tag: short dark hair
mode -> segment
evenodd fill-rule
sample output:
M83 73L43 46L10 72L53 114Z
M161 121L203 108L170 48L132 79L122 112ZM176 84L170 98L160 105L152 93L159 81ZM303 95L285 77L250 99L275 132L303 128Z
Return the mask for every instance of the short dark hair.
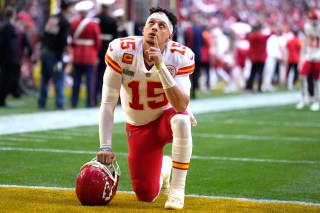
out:
M6 8L4 12L4 17L7 19L9 19L13 17L16 12L15 8L14 8L10 6L6 7Z
M159 7L153 7L149 9L150 13L150 15L154 13L161 12L165 13L166 15L169 19L173 27L173 34L174 34L176 30L176 26L178 22L178 20L176 16L170 11L166 9Z
M252 26L252 31L258 31L262 29L262 24L261 23L257 23Z
M295 36L299 35L299 29L296 27L294 27L290 30L292 30L292 32Z
M63 10L64 10L74 5L75 2L72 0L61 0L60 4L60 8Z

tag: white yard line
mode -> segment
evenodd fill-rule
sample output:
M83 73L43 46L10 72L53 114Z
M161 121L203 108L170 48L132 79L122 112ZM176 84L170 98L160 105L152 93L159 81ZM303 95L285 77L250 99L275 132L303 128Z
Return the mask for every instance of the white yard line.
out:
M209 161L207 160L220 161L240 161L245 162L243 161L250 162L272 163L277 163L296 164L320 164L320 161L297 160L288 160L270 159L248 158L227 157L215 156L198 156L194 155L193 154L192 159L202 160ZM61 153L70 154L81 154L96 155L97 151L76 150L68 150L56 149L34 148L29 148L7 147L0 147L0 151L10 151L31 152L37 152L58 153L63 154ZM116 154L119 156L126 156L127 158L128 153L122 153L120 152Z
M82 126L97 125L99 118L99 108L94 108L92 109L75 109L62 111L42 112L27 114L0 116L0 135L41 131L69 128ZM190 103L190 107L194 114L240 109L261 107L283 105L296 103L299 99L299 92L284 92L280 93L276 93L258 94L247 94L234 97L223 97L211 99L192 100ZM115 122L125 122L125 116L120 106L117 106L115 110Z
M275 122L263 120L264 121L256 121L255 120L254 125L259 126L275 126L296 127L320 127L320 123L315 121L316 122L313 122L302 120L298 122L281 122L277 121ZM246 125L252 125L252 121L237 119L229 119L225 120L216 120L215 123L224 124ZM296 118L298 114L296 112Z
M297 142L320 142L319 138L296 137L284 137L278 136L274 137L270 136L260 136L246 135L230 134L226 134L208 133L192 133L193 137L215 138L224 139L237 139L242 140L267 141L278 141Z

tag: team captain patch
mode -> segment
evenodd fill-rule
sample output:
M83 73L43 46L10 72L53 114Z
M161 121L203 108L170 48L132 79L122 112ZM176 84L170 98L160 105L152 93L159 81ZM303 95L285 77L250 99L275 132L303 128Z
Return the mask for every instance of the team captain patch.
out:
M133 55L128 53L124 53L124 54L122 58L122 62L128 64L132 64L133 60L134 55L133 57Z

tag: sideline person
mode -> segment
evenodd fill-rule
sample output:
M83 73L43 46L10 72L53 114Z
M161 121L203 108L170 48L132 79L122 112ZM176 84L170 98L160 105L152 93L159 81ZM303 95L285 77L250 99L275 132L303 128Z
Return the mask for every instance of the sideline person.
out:
M8 96L11 94L16 98L19 98L25 93L20 84L21 66L22 62L21 59L24 54L31 56L33 51L29 41L26 34L18 24L16 18L17 18L16 9L10 6L5 8L4 15L5 20L0 26L0 91L0 106L5 108L10 107L6 102Z
M320 107L320 44L319 46L320 35L319 16L318 11L313 9L308 12L307 22L304 25L304 31L305 37L304 39L300 57L301 58L299 66L300 70L299 73L301 84L301 96L300 100L296 105L296 109L300 110L309 105L310 100L308 88L312 82L308 82L308 77L312 74L313 86L313 100L311 100L312 104L310 106L310 111L319 111Z
M115 0L100 0L96 1L101 4L101 8L100 12L96 15L94 19L98 22L100 28L101 34L100 32L101 47L99 51L98 57L99 61L96 69L95 76L94 94L93 101L94 101L93 105L96 106L101 98L101 94L103 81L103 77L105 70L105 62L104 57L110 42L114 39L117 38L117 23L116 19L109 15L112 4L114 4Z
M81 86L83 81L83 77L85 77L86 93L86 107L94 107L94 89L95 87L93 83L94 72L98 61L98 55L101 48L100 32L100 28L97 22L90 18L89 13L94 7L94 2L89 0L85 0L77 3L74 8L78 13L79 16L72 21L71 24L72 49L73 55L73 74L72 72L73 82L71 98L71 104L72 108L76 108L78 105Z
M105 57L107 65L104 77L100 110L99 132L100 140L100 150L97 154L97 160L104 164L110 164L116 162L116 155L112 149L112 135L114 120L114 111L120 95L122 106L126 115L126 131L129 149L128 160L131 181L133 190L140 201L153 202L161 192L168 195L164 209L182 209L184 205L185 188L186 178L192 152L192 139L191 130L192 124L196 126L196 121L188 108L191 84L188 76L194 71L194 53L187 47L171 40L176 29L177 19L174 14L163 8L150 8L150 15L147 19L141 36L128 37L116 39L110 43ZM172 142L172 158L163 155L164 146ZM169 178L172 170L171 183Z
M38 109L46 109L46 105L49 92L49 83L52 78L54 84L55 90L55 105L56 109L61 110L65 108L65 101L64 84L65 72L63 64L63 54L70 54L70 48L68 40L68 37L70 33L70 24L69 19L72 13L73 1L63 0L60 6L61 12L50 17L47 22L45 26L44 33L42 40L41 63L41 75L40 92L38 100Z

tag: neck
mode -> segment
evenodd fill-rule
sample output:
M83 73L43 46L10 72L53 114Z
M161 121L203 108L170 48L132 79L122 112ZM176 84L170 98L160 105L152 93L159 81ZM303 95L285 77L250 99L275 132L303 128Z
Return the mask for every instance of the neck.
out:
M144 61L150 64L150 63L154 63L149 59L149 55L147 51L143 50L143 55Z

